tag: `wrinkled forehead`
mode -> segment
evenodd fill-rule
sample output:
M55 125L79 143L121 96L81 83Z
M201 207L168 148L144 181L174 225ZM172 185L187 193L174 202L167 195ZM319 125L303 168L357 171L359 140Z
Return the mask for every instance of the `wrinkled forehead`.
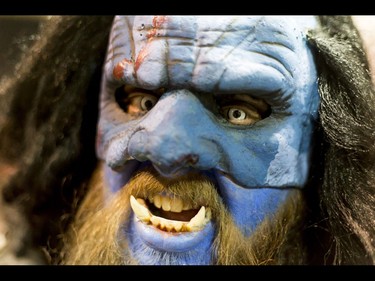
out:
M117 16L115 20L126 20L131 28L135 27L140 31L145 31L143 39L137 38L140 40L145 40L155 36L163 36L187 38L199 40L203 38L207 39L203 34L208 33L216 32L216 36L210 36L209 39L222 42L226 42L218 40L226 34L237 33L243 31L247 31L247 33L241 33L237 35L243 39L248 35L256 33L263 33L272 36L276 34L283 34L293 40L290 36L294 36L308 29L314 28L318 25L315 17L311 16L130 16Z
M300 36L300 33L317 26L317 22L314 16L116 16L114 23L114 30L121 29L124 23L127 28L138 30L138 35L133 38L136 41L144 41L156 37L162 37L179 38L182 40L195 40L205 44L216 43L220 45L230 44L230 45L238 43L243 40L249 41L257 34L273 38L276 36L280 41L286 40L292 44L296 44ZM230 40L221 40L228 36L232 36ZM208 40L203 43L202 40Z
M293 73L298 73L304 62L301 53L305 54L306 45L305 38L306 31L317 26L315 18L310 16L184 16L117 16L114 21L108 51L106 68L108 76L126 83L143 86L150 89L162 86L167 82L176 86L182 81L186 81L210 91L210 83L217 86L219 76L234 69L245 66L252 73L247 73L250 78L254 73L250 64L257 63L261 65L260 70L265 67L273 68L284 80L289 78L298 79ZM205 78L204 82L198 80L203 73ZM170 76L172 70L174 76Z

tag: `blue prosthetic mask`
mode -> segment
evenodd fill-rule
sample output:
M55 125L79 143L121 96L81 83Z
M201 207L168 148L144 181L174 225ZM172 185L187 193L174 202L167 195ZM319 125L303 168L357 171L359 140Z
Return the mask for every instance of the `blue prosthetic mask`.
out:
M103 75L97 150L99 158L105 162L105 181L111 194L125 187L137 171L146 167L153 167L163 178L174 179L194 173L200 173L210 179L236 225L245 236L249 236L263 220L276 212L293 189L303 188L307 180L313 126L318 114L319 98L317 88L317 75L312 55L306 39L306 30L318 27L314 17L212 16L141 16L133 17L117 16L114 22ZM188 251L193 254L181 258L180 264L211 264L212 254L207 254L216 235L215 218L210 216L208 207L202 208L190 222L171 221L168 227L161 226L149 217L156 216L144 203L144 199L130 198L134 214L130 219L128 230L129 249L134 249L134 257L144 264L150 263L145 250L140 254L135 253L137 247L149 248L150 252L172 253ZM148 203L166 211L182 212L184 198L175 200L162 192Z

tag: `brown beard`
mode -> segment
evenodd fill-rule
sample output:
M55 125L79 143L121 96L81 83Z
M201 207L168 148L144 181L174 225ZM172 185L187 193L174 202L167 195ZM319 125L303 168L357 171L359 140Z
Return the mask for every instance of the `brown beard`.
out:
M140 172L123 188L113 195L108 196L104 193L107 189L104 185L103 180L102 167L99 166L93 176L88 192L77 213L75 219L63 240L64 244L59 264L74 265L78 264L89 265L122 265L139 264L131 256L122 229L132 214L129 201L130 195L145 198L148 193L157 194L166 190L171 193L194 202L199 202L211 208L212 215L217 227L217 233L212 249L213 265L258 265L303 263L302 249L299 236L300 231L296 230L302 219L301 191L296 190L292 191L290 196L283 206L272 218L268 217L261 223L250 237L245 237L237 227L213 185L209 180L197 174L191 175L172 181L160 177L152 170L147 170Z

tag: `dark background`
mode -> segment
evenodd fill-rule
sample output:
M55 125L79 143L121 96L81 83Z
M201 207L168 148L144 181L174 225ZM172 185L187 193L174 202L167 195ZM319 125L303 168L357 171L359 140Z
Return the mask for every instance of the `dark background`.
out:
M14 65L19 58L21 52L30 46L30 45L36 38L35 32L38 30L40 22L47 17L45 16L15 16L10 15L6 16L0 16L0 78L6 73L9 75L11 75Z

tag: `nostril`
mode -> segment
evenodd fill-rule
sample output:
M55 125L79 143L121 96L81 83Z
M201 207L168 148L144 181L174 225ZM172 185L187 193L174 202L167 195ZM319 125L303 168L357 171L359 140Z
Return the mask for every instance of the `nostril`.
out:
M180 157L176 160L171 163L166 165L161 163L157 163L153 162L153 165L158 172L164 176L170 177L180 175L190 170L191 166L197 164L199 160L199 156L195 154L187 154L189 155L184 155Z
M195 154L190 154L182 156L175 162L180 163L185 166L186 165L195 165L199 160L199 156Z

